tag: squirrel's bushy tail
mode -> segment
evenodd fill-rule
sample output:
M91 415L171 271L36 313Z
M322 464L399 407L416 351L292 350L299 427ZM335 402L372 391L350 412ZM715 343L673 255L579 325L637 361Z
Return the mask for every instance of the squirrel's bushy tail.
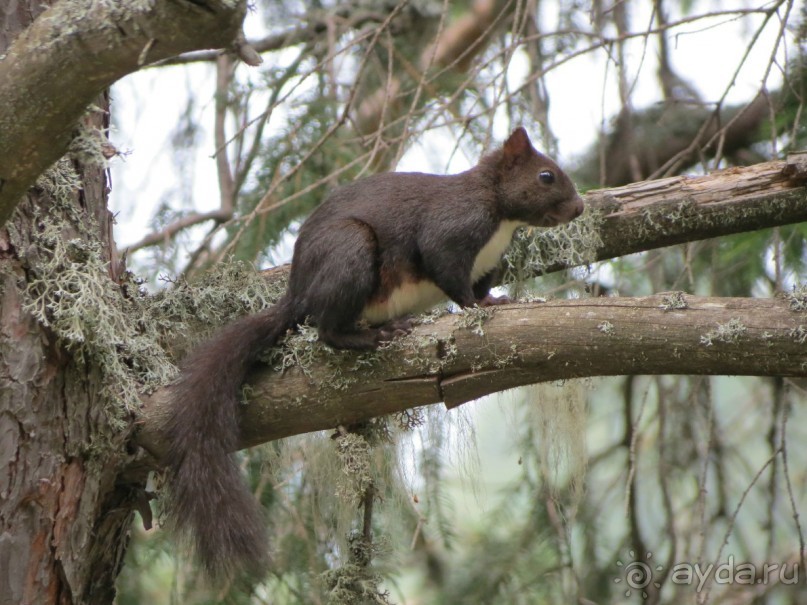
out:
M240 388L251 365L262 351L274 345L284 332L294 324L291 306L285 297L274 306L258 314L245 317L225 327L218 335L200 346L182 362L180 378L172 387L172 403L164 425L164 435L168 445L166 457L168 500L166 512L170 525L190 540L200 561L211 575L222 577L243 570L258 576L265 575L269 562L266 525L257 502L248 488L232 455L239 443L237 412Z

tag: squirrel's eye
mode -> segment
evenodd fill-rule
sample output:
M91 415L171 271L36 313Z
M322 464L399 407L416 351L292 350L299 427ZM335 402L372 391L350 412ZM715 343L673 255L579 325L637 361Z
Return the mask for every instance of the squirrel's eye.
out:
M552 171L544 170L539 173L539 178L541 182L547 185L552 185L555 181L555 175Z

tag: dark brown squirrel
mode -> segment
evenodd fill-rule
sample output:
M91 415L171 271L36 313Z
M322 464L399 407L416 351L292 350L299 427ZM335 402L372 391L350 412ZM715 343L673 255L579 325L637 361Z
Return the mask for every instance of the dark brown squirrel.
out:
M235 321L184 359L163 429L167 444L168 517L174 526L188 535L202 564L216 577L242 570L261 576L267 571L269 560L266 523L232 456L240 441L237 414L239 390L258 354L273 346L288 331L307 318L317 327L320 340L338 349L371 349L410 328L402 318L449 298L461 307L508 302L489 295L500 260L516 228L526 225L549 227L570 221L583 212L583 203L569 177L550 159L535 151L524 128L516 129L501 148L483 157L477 166L459 174L388 173L375 175L337 188L302 224L294 249L287 291L272 308Z

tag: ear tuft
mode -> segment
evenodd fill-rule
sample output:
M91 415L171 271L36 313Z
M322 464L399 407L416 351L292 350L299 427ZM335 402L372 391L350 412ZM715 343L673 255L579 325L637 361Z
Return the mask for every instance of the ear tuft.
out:
M505 162L511 164L521 158L529 156L532 151L532 144L526 131L523 127L519 127L513 132L504 144L503 149Z

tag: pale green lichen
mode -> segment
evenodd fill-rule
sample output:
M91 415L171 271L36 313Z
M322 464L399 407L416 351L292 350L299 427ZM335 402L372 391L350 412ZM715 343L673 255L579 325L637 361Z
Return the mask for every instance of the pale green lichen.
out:
M598 330L607 335L613 335L615 329L613 325L610 321L606 320L597 325Z
M267 281L248 264L224 262L195 285L181 281L155 296L147 295L133 276L125 272L112 279L106 248L97 238L100 228L75 202L82 182L70 159L62 158L41 176L36 185L52 198L53 203L32 209L34 229L23 234L9 224L9 235L23 262L27 275L23 307L51 330L77 363L97 369L103 375L101 395L108 417L122 427L123 419L133 410L139 408L141 395L169 382L177 374L174 362L194 341L216 327L247 312L255 312L275 302L285 288L281 280Z
M449 314L448 306L444 305L439 305L436 307L423 313L417 317L417 323L424 325L435 323L439 318Z
M644 209L639 216L625 221L626 237L648 240L661 236L682 233L686 231L697 230L701 231L714 229L730 233L732 225L747 226L759 219L768 221L772 218L780 217L801 201L794 199L796 195L792 193L771 196L762 205L751 205L739 208L724 209L698 203L693 198L686 198L680 201L656 205Z
M545 272L550 269L563 266L570 267L590 264L597 260L597 253L603 244L600 233L604 219L603 212L589 207L580 217L569 223L549 229L541 230L530 228L522 229L517 232L505 257L505 270L502 282L517 287L528 279Z
M311 377L311 372L317 361L322 358L325 347L319 341L317 329L306 323L298 326L294 333L288 335L282 345L274 348L270 351L267 360L277 372L282 372L292 367L298 367L306 376Z
M517 361L519 357L518 348L516 344L512 343L509 347L506 353L502 354L498 353L499 352L494 353L493 364L497 369L502 369L511 365Z
M716 328L701 336L700 343L706 346L711 346L716 342L721 342L731 344L737 343L742 335L747 331L746 326L737 318L733 318L724 324L717 324Z
M324 393L344 391L383 367L391 363L400 363L413 364L425 369L429 360L433 363L434 359L425 352L433 342L434 338L409 335L398 337L371 351L336 350L319 341L317 329L306 323L299 326L274 348L267 350L262 359L277 372L284 372L292 368L302 372L309 380L317 383L320 391Z
M793 340L799 344L804 344L807 340L807 329L802 325L797 326L797 327L790 330L789 335Z
M709 215L700 211L697 204L692 199L685 199L674 203L657 205L644 208L641 214L642 220L638 222L635 228L638 236L643 239L654 237L680 231L688 225L708 225L714 220Z
M390 343L386 343L376 350L359 352L347 350L336 350L321 342L318 337L317 329L309 324L302 324L275 347L267 351L262 359L278 372L283 372L292 368L299 370L310 380L317 383L321 392L326 393L346 390L361 380L365 379L386 361L388 350L400 350L400 344L394 344L403 339L396 339Z
M63 157L55 163L38 178L35 185L56 200L62 200L74 194L81 189L82 185L81 179L74 167L72 161L67 157Z
M336 496L346 503L354 505L359 503L373 483L373 477L371 473L371 445L363 435L352 432L347 432L336 437L336 455L342 469L336 480Z
M530 385L518 390L518 394L529 404L522 408L523 420L538 437L536 444L540 452L540 470L543 481L555 498L562 492L570 494L573 503L578 503L583 494L588 457L586 439L587 403L586 390L589 383L583 380L570 380Z
M794 311L807 311L807 285L794 285L792 291L785 294L785 298L788 300L790 309Z
M75 195L76 174L69 161L61 160L40 178L39 185L53 197L54 203L47 210L36 209L35 222L38 229L23 235L10 230L13 241L19 242L27 273L24 308L54 333L64 347L71 351L76 362L99 369L104 376L101 395L110 420L121 422L125 413L139 407L141 391L152 389L170 380L174 374L174 367L158 344L159 337L148 318L147 301L130 275L124 274L120 285L110 279L109 265L102 244L94 238L97 228L87 215L79 216L70 196Z
M259 312L275 303L285 291L285 280L281 278L268 280L249 263L228 259L218 264L200 279L193 282L163 278L172 285L149 298L150 316L162 330L171 332L173 341L180 341L179 336L201 340L218 327L246 314Z
M663 309L665 311L682 310L688 308L688 304L685 298L684 293L680 291L676 291L662 295L662 303L659 308Z
M353 532L348 539L349 560L338 568L324 572L320 577L327 590L327 605L391 605L389 598L389 592L380 588L384 579L382 575L373 571L370 565L373 558L389 548L385 540L370 542L358 532Z
M411 334L398 337L379 348L374 359L381 365L396 365L403 364L414 369L420 374L437 374L447 365L451 363L456 357L458 350L453 338L441 339L431 334ZM431 313L413 320L416 325L433 323L432 319L433 315Z
M100 168L106 168L108 164L108 154L114 155L112 148L103 132L96 128L92 128L85 125L81 125L69 144L68 151L69 156L87 166L92 166Z
M493 315L493 311L491 307L472 306L464 309L458 314L457 325L462 328L470 330L474 334L478 336L484 336L484 325Z

